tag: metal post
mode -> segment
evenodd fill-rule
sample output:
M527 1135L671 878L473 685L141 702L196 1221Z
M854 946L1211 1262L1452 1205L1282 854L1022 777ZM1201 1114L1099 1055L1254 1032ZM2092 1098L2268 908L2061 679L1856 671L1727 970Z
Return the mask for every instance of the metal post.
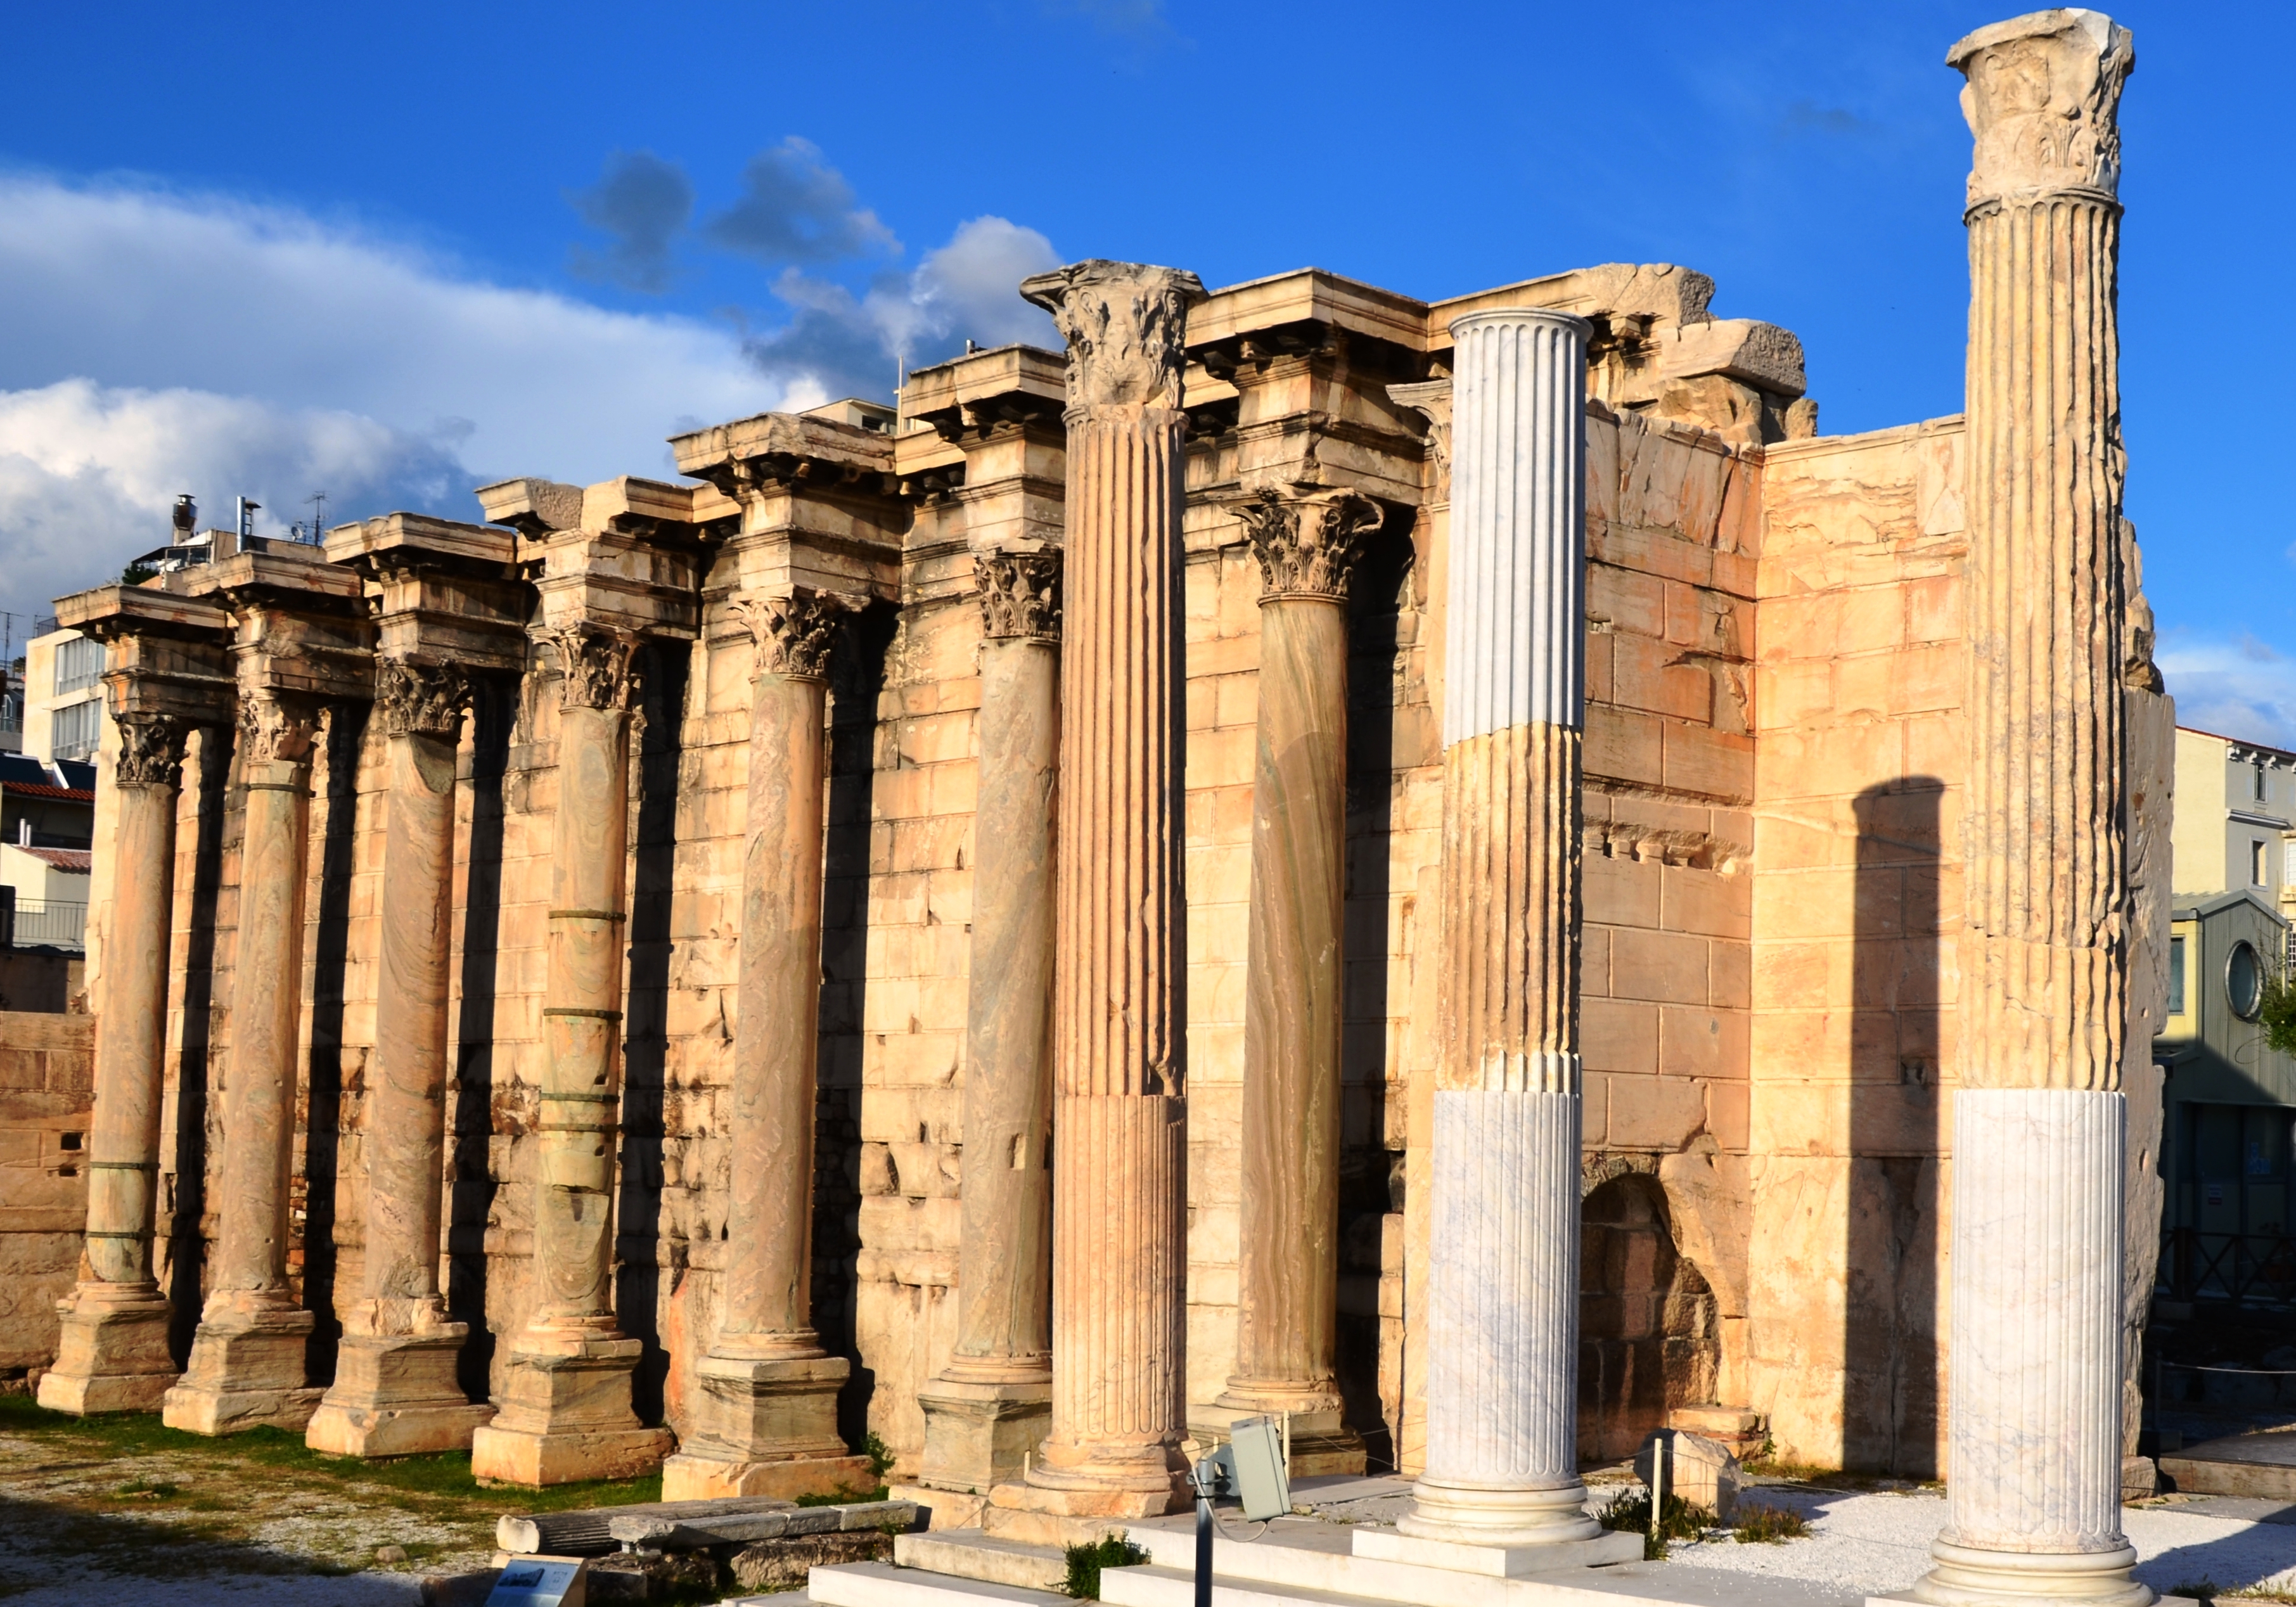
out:
M1653 1437L1651 1498L1650 1537L1654 1546L1663 1542L1662 1512L1667 1473L1667 1456L1669 1443L1665 1431L1661 1431Z
M1210 1607L1213 1573L1214 1521L1211 1495L1217 1472L1210 1461L1195 1464L1189 1477L1195 1495L1196 1535L1193 1597L1194 1607Z

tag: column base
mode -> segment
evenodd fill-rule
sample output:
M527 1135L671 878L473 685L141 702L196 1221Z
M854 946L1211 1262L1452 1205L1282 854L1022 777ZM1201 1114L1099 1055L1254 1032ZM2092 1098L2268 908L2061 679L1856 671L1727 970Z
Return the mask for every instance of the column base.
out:
M619 1335L545 1333L526 1335L510 1358L508 1383L493 1422L476 1430L472 1441L472 1475L482 1480L539 1487L570 1482L638 1477L659 1467L675 1442L668 1430L640 1425L631 1406L631 1376L643 1354L642 1341Z
M1486 1547L1541 1547L1592 1539L1603 1533L1600 1524L1585 1511L1586 1488L1574 1478L1568 1485L1547 1488L1472 1484L1422 1477L1414 1487L1412 1510L1398 1519L1397 1532L1412 1538Z
M1024 1479L992 1488L981 1527L990 1535L1030 1544L1061 1546L1086 1543L1122 1530L1128 1522L1186 1510L1192 1504L1183 1456L1176 1443L1165 1441L1047 1441L1041 1445Z
M1352 1555L1454 1571L1505 1578L1574 1567L1599 1567L1644 1559L1644 1537L1639 1532L1603 1531L1598 1528L1591 1537L1523 1546L1465 1543L1411 1536L1388 1530L1357 1529L1350 1535Z
M917 1393L925 1424L925 1443L919 1484L984 1499L995 1486L1021 1478L1029 1453L1045 1436L1050 1423L1051 1382L1048 1373L1036 1379L982 1382L937 1376Z
M168 1343L173 1308L152 1286L123 1294L111 1285L83 1285L58 1306L61 1329L56 1363L41 1378L36 1399L45 1409L76 1414L156 1411L179 1375Z
M496 1415L492 1404L468 1402L456 1378L456 1362L467 1336L467 1324L451 1322L422 1333L400 1335L346 1335L340 1342L336 1379L308 1423L305 1441L311 1449L331 1455L369 1458L469 1449L475 1431Z
M188 1369L163 1398L162 1422L171 1429L217 1437L267 1425L295 1432L305 1430L324 1391L307 1384L307 1344L316 1321L314 1313L290 1307L233 1307L225 1299L212 1303L195 1333Z
M2004 1552L1958 1545L1939 1537L1930 1547L1936 1565L1928 1576L1896 1599L1929 1603L1933 1607L2039 1607L2040 1603L2078 1603L2079 1607L2148 1607L2158 1599L2154 1592L2129 1577L2137 1559L2134 1547L2125 1545L2112 1552L2071 1554Z
M1345 1423L1343 1410L1334 1406L1304 1411L1268 1406L1228 1393L1210 1405L1193 1407L1187 1423L1190 1437L1208 1448L1227 1442L1236 1419L1264 1415L1288 1417L1291 1453L1287 1475L1293 1479L1324 1475L1364 1473L1367 1456L1362 1438Z
M838 1396L850 1372L845 1358L819 1356L768 1359L711 1353L696 1364L694 1378L701 1390L695 1433L663 1465L663 1500L675 1501L752 1495L782 1497L869 1492L878 1482L869 1458L851 1455L835 1427Z

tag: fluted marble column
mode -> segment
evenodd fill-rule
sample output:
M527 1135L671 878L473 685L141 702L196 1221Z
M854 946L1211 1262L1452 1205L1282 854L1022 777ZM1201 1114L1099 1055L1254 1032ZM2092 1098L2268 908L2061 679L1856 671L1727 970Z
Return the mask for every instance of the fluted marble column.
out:
M290 1179L294 1149L311 750L317 728L316 711L293 698L249 687L241 694L239 756L243 799L241 896L231 997L232 1037L223 1093L224 1162L218 1194L218 1235L209 1271L210 1286L185 1373L162 1402L162 1419L171 1427L214 1436L266 1425L303 1430L322 1393L308 1385L305 1350L316 1319L293 1295L286 1263Z
M187 734L182 723L166 716L118 715L119 742L113 775L118 795L113 898L105 934L89 1154L89 1206L80 1275L72 1295L58 1303L62 1329L56 1364L41 1378L37 1398L49 1409L78 1414L152 1410L177 1376L168 1343L171 1308L153 1276L152 1242L160 1124L178 775Z
M1948 53L1967 79L1962 106L1976 140L1966 211L1972 273L1965 486L1972 547L1964 569L1971 647L1959 1083L1954 1106L1948 1515L1919 1597L1939 1603L2151 1602L2119 1525L2124 1104L2120 1085L2128 958L2121 662L2126 592L2119 538L2123 473L2117 379L2118 96L2134 60L2130 34L2098 12L2061 9L2034 13L1972 32Z
M1217 1406L1222 1432L1236 1415L1290 1414L1293 1476L1364 1471L1365 1446L1347 1423L1335 1374L1347 741L1348 583L1365 534L1381 521L1377 504L1344 489L1287 495L1270 490L1240 508L1263 574L1244 1034L1237 1365Z
M1182 375L1186 310L1202 289L1192 274L1094 259L1029 279L1021 294L1051 311L1068 345L1066 539L1055 915L1053 1409L1050 1428L1022 1483L997 1486L986 1522L999 1533L1057 1538L1063 1522L1160 1514L1182 1505L1185 1348L1185 1101L1179 985L1183 958Z
M1054 823L1060 709L1061 552L980 552L973 562L983 619L968 1004L957 1340L950 1364L918 1394L927 1430L921 1481L930 1487L981 1496L1021 1473L1026 1456L1047 1429L1051 1397L1050 1259Z
M440 1291L451 929L450 909L458 734L467 684L457 668L414 660L378 660L375 712L385 735L380 951L374 1046L365 1086L363 1297L346 1312L335 1378L307 1427L307 1443L330 1454L383 1456L464 1448L495 1408L466 1400L457 1379L457 1361L469 1325L448 1319Z
M551 636L562 674L544 1027L545 1048L533 1228L533 1309L512 1345L509 1374L496 1419L474 1434L472 1465L476 1477L531 1486L637 1476L658 1466L671 1446L668 1431L639 1424L632 1406L631 1379L644 1346L619 1331L612 1301L614 1168L621 1066L632 639L626 632L574 625Z
M1596 1536L1575 1467L1581 1090L1578 1045L1580 774L1584 689L1584 404L1587 323L1542 308L1473 313L1455 322L1455 424L1445 671L1440 1050L1433 1110L1427 1464L1399 1529L1414 1539L1513 1546L1562 1546Z
M791 1496L868 1487L869 1462L850 1455L837 1431L836 1406L850 1364L823 1350L812 1324L809 1286L821 958L827 673L842 599L808 590L737 600L734 605L756 645L733 1094L731 1195L719 1336L694 1369L701 1393L693 1430L663 1468L666 1500L740 1495Z

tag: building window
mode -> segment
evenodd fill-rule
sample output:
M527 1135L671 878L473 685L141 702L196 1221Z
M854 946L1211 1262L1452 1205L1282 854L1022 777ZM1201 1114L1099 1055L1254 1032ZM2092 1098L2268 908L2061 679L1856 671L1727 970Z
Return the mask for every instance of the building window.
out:
M2234 941L2226 963L2226 986L2227 1000L2236 1016L2244 1021L2255 1020L2261 1006L2263 978L2261 961L2255 948L2245 940Z
M2170 939L2167 1011L2169 1015L2182 1015L2185 1010L2185 972L2186 939L2182 936L2174 936Z
M2267 843L2262 840L2253 840L2251 845L2251 883L2261 888L2269 884L2269 865Z
M2261 759L2255 762L2253 772L2253 797L2256 801L2262 802L2267 799L2267 769Z
M51 731L51 757L59 759L83 759L95 753L99 745L103 701L99 697L61 708L53 711Z
M53 695L62 696L95 685L100 679L105 666L104 648L101 643L86 637L76 637L58 644L55 655Z

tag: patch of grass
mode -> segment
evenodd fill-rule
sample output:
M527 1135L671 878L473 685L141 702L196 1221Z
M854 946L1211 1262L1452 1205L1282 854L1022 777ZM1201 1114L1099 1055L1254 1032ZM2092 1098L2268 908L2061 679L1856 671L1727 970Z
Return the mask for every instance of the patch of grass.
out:
M1147 1553L1123 1537L1111 1536L1096 1543L1071 1545L1065 1547L1066 1574L1063 1588L1073 1599L1097 1601L1100 1595L1102 1570L1106 1568L1133 1566L1147 1562Z
M1652 1535L1650 1493L1646 1488L1636 1486L1620 1491L1595 1515L1605 1529L1640 1533L1644 1537L1645 1561L1665 1560L1669 1541L1697 1539L1716 1520L1713 1513L1669 1492L1662 1501L1658 1535Z
M1734 1524L1735 1538L1739 1543L1778 1543L1804 1537L1808 1533L1807 1521L1799 1512L1747 1501L1739 1505Z
M115 1488L114 1495L123 1498L147 1498L160 1500L171 1499L181 1493L181 1486L167 1480L152 1480L138 1478Z
M864 1491L843 1486L832 1493L805 1495L795 1497L794 1504L800 1507L816 1507L884 1501L888 1498L889 1487L881 1483L873 1490Z
M2211 1578L2205 1576L2198 1581L2185 1581L2175 1586L2164 1594L2173 1596L2193 1598L2205 1604L2212 1603L2220 1592Z

